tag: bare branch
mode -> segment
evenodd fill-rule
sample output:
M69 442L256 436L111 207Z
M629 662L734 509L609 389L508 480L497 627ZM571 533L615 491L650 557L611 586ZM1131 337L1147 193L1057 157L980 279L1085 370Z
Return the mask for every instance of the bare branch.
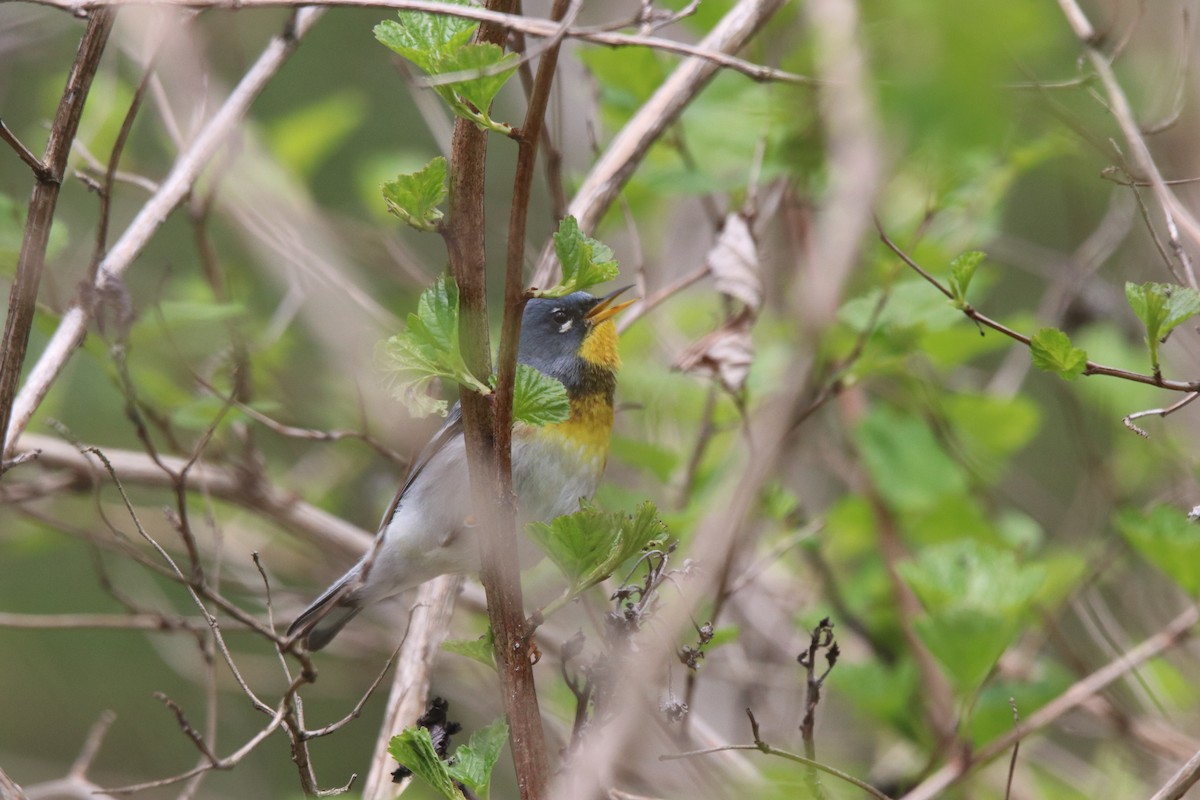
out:
M1159 203L1171 246L1192 288L1200 289L1191 258L1183 246L1179 234L1181 226L1194 244L1200 244L1200 223L1167 187L1152 155L1126 96L1117 79L1110 60L1098 47L1099 41L1096 33L1085 13L1075 0L1059 0L1059 4L1072 29L1083 45L1089 62L1104 88L1107 105L1131 150L1133 163L1142 176L1150 182L1152 190Z
M45 155L36 171L37 181L28 208L24 236L11 289L0 354L0 430L7 430L14 413L14 403L26 354L54 213L67 162L91 84L115 20L115 10L106 9L94 14L89 21L52 124ZM4 136L28 164L32 155L3 127ZM0 458L6 457L17 437L11 435L0 449Z
M322 9L304 8L296 11L286 24L284 32L274 37L223 104L179 157L153 197L147 202L98 266L94 288L101 292L112 282L118 280L172 211L191 189L200 172L212 158L266 84L275 74L322 13ZM11 419L6 418L5 450L12 448L70 357L83 340L92 312L85 304L77 303L66 313L13 403Z
M188 473L188 489L232 502L263 515L284 527L323 547L332 547L349 559L358 559L375 538L363 530L302 500L294 494L269 483L265 477L248 466L225 468L199 461ZM20 445L41 451L36 461L44 467L69 470L90 483L97 479L96 468L74 446L50 437L30 434L22 437ZM173 483L169 476L141 452L106 448L105 453L124 481L139 485L172 488ZM162 463L172 470L181 471L186 463L184 459L161 455Z

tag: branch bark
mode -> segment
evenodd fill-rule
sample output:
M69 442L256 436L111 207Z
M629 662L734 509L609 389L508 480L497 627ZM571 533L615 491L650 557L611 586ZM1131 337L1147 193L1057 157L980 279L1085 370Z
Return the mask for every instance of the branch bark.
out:
M414 725L425 709L431 682L431 670L448 627L462 579L458 576L445 575L423 584L418 591L414 609L399 656L383 721L363 790L364 800L390 800L399 795L401 786L390 782L394 763L387 752L391 737L403 730Z
M510 744L521 800L537 800L545 796L549 766L533 674L529 637L526 629L517 553L516 508L511 486L510 455L500 456L495 409L482 395L464 388L460 393L473 506L476 512L481 562L480 578L486 592L489 621L494 637L500 687L510 729ZM459 287L461 348L467 367L477 376L487 377L492 373L486 302L486 260L484 230L484 200L487 133L461 118L455 121L452 148L448 223L443 231L450 257L450 270ZM479 28L478 40L503 44L506 29L486 23ZM510 13L516 9L514 0L489 0L487 10Z
M31 197L15 279L11 288L0 356L0 430L7 430L24 362L53 218L68 159L91 84L115 20L116 10L103 9L91 15L58 107L40 168L34 170L37 181ZM15 436L3 450L6 458ZM0 474L5 470L0 459Z

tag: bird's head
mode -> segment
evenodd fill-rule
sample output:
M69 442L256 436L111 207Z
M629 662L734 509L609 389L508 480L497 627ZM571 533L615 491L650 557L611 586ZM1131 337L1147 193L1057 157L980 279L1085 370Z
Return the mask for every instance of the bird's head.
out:
M635 301L615 302L616 298L630 287L623 288L599 298L584 292L577 292L561 298L539 298L528 301L524 312L519 347L518 360L562 382L571 395L599 390L612 391L615 372L620 366L616 328L611 318Z

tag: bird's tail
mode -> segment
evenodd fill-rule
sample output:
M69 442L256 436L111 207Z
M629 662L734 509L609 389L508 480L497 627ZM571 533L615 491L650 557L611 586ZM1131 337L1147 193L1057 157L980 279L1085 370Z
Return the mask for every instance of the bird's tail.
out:
M287 634L290 638L303 632L306 648L311 651L322 650L348 622L358 614L362 607L354 597L354 593L346 591L349 583L357 578L357 570L352 570L348 574L328 589L297 617L288 628Z

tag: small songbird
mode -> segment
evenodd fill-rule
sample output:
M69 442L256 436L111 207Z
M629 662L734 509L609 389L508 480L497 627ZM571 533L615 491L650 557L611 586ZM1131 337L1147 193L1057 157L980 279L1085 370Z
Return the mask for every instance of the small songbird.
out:
M531 521L546 521L578 510L580 499L592 496L605 467L613 419L613 403L619 359L614 316L634 301L613 302L628 286L599 298L580 291L558 299L534 298L525 306L517 360L564 383L571 406L568 420L540 427L517 423L512 437L512 472L520 528ZM443 425L418 456L382 520L375 543L367 555L298 616L287 631L289 636L303 635L309 650L321 650L364 607L403 592L439 575L479 570L478 544L471 532L473 523L461 409L456 403Z

